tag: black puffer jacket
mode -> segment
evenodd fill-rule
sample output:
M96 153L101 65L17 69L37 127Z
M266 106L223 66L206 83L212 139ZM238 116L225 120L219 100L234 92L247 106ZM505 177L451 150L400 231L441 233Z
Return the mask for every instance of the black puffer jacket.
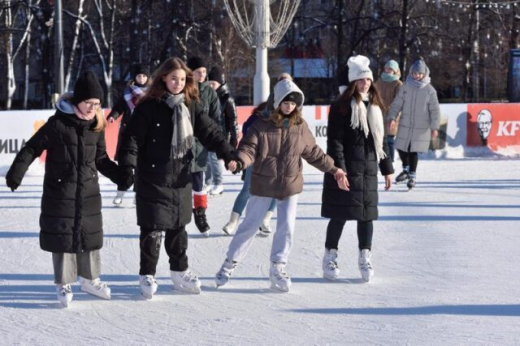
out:
M58 104L58 110L38 132L29 140L16 157L6 177L20 183L30 164L47 149L40 221L40 245L43 250L58 253L75 253L100 249L103 244L103 235L100 190L98 180L98 170L117 184L118 170L117 165L108 158L105 145L105 132L92 132L95 120L85 121L76 117L69 102L61 98Z
M234 99L230 95L227 84L222 84L216 91L219 98L224 126L224 134L228 142L234 147L236 147L238 140L237 114Z
M204 107L204 112L218 125L217 129L222 132L223 127L221 115L221 109L219 100L215 91L209 86L207 82L202 83L198 83L200 97L202 104ZM194 158L192 162L192 172L206 171L208 153L206 148L204 148L203 144L196 140L195 146L193 148L193 152Z
M121 152L120 165L136 167L136 179L135 183L137 216L137 224L142 227L161 229L176 229L191 222L192 206L191 170L190 166L194 155L191 151L182 159L171 159L171 144L173 131L172 112L165 102L157 100L147 100L136 107L124 137L123 145ZM228 163L232 157L232 148L226 141L217 124L207 115L206 110L200 102L192 102L189 107L194 134L206 148L212 151L216 151L219 158L223 158Z
M327 131L327 154L333 158L336 166L343 169L346 173L350 186L350 191L340 190L333 176L325 173L322 200L322 216L327 218L366 221L378 219L378 194L377 190L378 184L377 172L378 165L373 138L371 133L366 137L361 129L352 129L350 125L351 121L351 108L343 112L339 110L338 100L330 108ZM388 154L386 137L383 141L383 148L388 157L381 160L379 165L382 175L393 174L393 167Z

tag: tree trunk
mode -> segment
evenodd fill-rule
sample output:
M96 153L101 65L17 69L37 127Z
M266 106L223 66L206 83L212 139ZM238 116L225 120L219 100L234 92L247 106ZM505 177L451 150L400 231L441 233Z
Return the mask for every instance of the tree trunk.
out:
M84 0L79 0L78 9L78 17L75 24L74 30L73 43L71 49L67 70L65 78L65 90L71 90L72 86L70 84L72 72L73 71L79 35L81 28L82 23L80 19L82 15L83 11Z

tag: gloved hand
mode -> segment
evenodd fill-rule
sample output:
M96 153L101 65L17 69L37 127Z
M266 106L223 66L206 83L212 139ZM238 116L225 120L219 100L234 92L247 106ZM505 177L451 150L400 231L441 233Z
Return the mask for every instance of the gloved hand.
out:
M11 178L10 177L6 177L6 184L11 190L13 193L20 185L21 184L15 181Z
M243 165L242 161L241 161L238 159L235 160L236 164L236 168L233 172L232 170L232 174L236 175L236 174L241 172L243 169Z
M133 185L134 181L134 173L132 168L130 167L121 167L120 170L119 177L118 190L126 191L127 190Z

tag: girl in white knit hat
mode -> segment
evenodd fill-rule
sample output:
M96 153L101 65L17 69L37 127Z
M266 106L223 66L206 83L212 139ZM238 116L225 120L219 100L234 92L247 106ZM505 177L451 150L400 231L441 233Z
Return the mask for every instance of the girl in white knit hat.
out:
M281 80L274 88L274 110L269 118L259 119L251 125L246 136L241 141L237 151L237 160L243 168L251 167L251 196L248 202L244 221L240 224L229 246L226 259L216 276L216 287L226 285L237 264L243 260L266 213L273 198L277 198L277 224L270 256L271 266L269 273L272 288L287 292L291 285L291 280L285 269L292 245L296 219L297 196L303 191L302 158L315 167L324 172L341 188L347 189L344 171L334 166L333 160L320 149L301 113L304 97L302 92L291 80Z
M338 245L346 220L356 220L359 252L358 265L363 280L368 282L374 273L371 262L373 223L378 217L378 180L377 175L378 165L385 180L385 189L389 189L391 185L393 170L384 133L384 124L383 115L384 105L374 84L372 72L369 67L369 58L360 55L348 59L349 74L348 72L349 86L331 106L328 119L327 142L327 152L334 160L335 165L346 172L349 185L349 191L338 189L337 183L325 174L322 201L322 216L330 219L327 229L323 262L323 274L326 279L335 280L339 274L339 267L337 261Z

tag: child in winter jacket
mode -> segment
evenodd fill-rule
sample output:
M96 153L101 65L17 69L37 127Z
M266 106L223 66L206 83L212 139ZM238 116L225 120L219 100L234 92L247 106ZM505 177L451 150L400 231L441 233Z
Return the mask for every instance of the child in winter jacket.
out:
M401 113L397 135L395 142L395 147L398 151L400 158L402 162L403 170L396 178L396 184L407 182L408 189L414 188L416 184L416 172L419 160L418 153L424 152L428 152L431 138L437 138L440 121L440 109L436 91L431 84L430 71L423 59L419 59L411 67L405 83L392 104L388 116L390 123L390 127L393 131L397 126L396 120L400 111Z
M327 229L323 262L323 277L334 281L339 275L337 260L338 245L345 223L349 220L356 220L359 252L358 265L363 280L368 282L374 273L371 262L371 256L373 229L373 220L378 219L378 180L377 176L378 166L385 179L385 189L390 189L393 171L392 162L388 155L388 149L384 131L384 105L373 83L373 76L369 66L370 60L366 57L359 55L348 59L348 74L349 84L347 88L331 106L329 113L327 132L327 153L334 159L334 163L346 172L350 191L343 191L337 188L335 181L325 174L322 198L322 217L330 218Z
M231 213L230 219L223 228L224 232L229 235L233 234L238 226L238 221L244 210L250 197L251 171L251 167L250 167L243 171L243 186L236 198ZM264 217L261 225L259 229L258 235L262 237L268 237L272 232L270 224L271 218L276 208L276 199L273 198L269 207L269 208ZM256 121L262 118L263 111L267 106L267 101L259 105L255 108L250 116L243 125L242 128L243 137L245 137L250 126Z
M135 110L125 133L121 151L120 166L136 168L136 179L135 183L137 222L140 227L140 284L142 295L148 299L152 298L157 289L155 275L161 247L162 233L165 232L165 248L169 258L171 278L175 289L190 293L200 293L200 280L189 271L187 252L188 238L185 227L191 220L192 191L191 176L191 162L194 157L192 150L196 138L208 149L216 152L218 156L228 163L231 162L233 149L227 142L219 127L207 114L207 109L200 98L191 70L179 58L168 58L154 73L155 77L147 93Z
M124 132L129 122L133 112L139 101L144 95L150 83L150 74L148 68L140 63L132 67L132 71L131 73L132 79L124 90L123 95L117 102L107 117L107 122L112 123L120 117L122 117L119 130L115 159L117 161L119 157L119 153ZM114 198L113 202L116 206L120 206L126 191L122 186L118 186L116 197Z
M24 175L32 162L47 149L40 221L40 246L42 250L52 252L56 288L58 299L66 308L73 298L71 286L79 275L80 290L105 299L110 299L111 292L109 287L100 280L100 250L103 245L103 236L100 187L98 181L98 171L116 183L128 186L132 184L132 175L120 174L117 165L109 159L106 152L104 130L106 124L101 108L103 92L98 80L92 72L86 72L76 82L73 93L63 94L57 103L57 111L39 131L29 140L16 157L6 177L7 186L13 191L21 184Z
M345 172L333 165L333 160L320 149L302 116L301 109L304 99L302 91L290 80L281 80L274 88L274 111L269 118L258 120L249 128L247 136L241 140L237 155L238 166L245 168L252 166L250 196L247 206L246 215L229 246L226 259L216 276L217 287L226 284L238 262L243 260L273 198L277 198L277 225L270 256L271 264L269 275L273 288L283 291L288 291L291 285L291 279L284 269L290 253L295 225L298 194L303 190L302 158L321 171L331 174L341 187L346 189Z

